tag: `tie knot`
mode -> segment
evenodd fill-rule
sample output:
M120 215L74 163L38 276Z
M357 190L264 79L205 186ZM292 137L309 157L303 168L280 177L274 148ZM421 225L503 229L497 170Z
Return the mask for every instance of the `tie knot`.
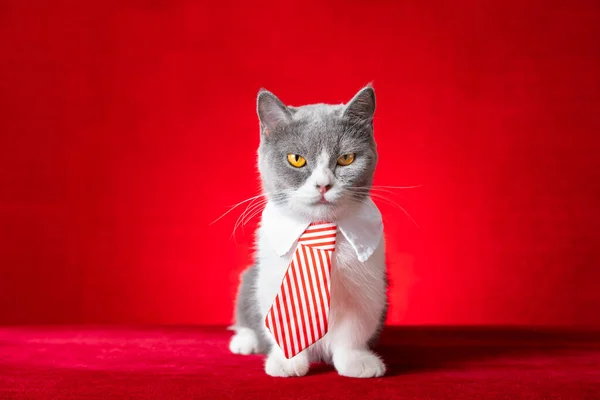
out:
M325 222L313 222L299 238L299 244L308 246L324 250L334 250L336 241L336 232L337 228L336 224Z

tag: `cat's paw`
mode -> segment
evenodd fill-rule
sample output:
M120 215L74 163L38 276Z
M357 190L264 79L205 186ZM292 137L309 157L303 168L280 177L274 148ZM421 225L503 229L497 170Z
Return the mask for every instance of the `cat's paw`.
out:
M343 349L333 353L333 362L336 369L340 375L348 377L361 378L379 377L384 375L386 370L385 364L383 362L376 354L368 350L357 350Z
M255 333L252 329L246 328L238 328L235 335L232 338L229 345L229 348L232 353L246 355L258 352L258 339Z
M309 361L308 357L305 353L301 353L290 359L285 358L279 349L273 349L267 358L265 364L265 372L269 375L275 377L284 377L303 376L307 374L309 369Z

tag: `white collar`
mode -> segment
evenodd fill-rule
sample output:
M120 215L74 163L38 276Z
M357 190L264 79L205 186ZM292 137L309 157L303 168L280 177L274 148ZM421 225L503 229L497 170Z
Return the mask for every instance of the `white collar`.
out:
M383 226L381 213L370 198L362 204L356 212L336 222L339 230L353 247L359 260L363 262L367 260L377 248L383 235ZM285 214L277 205L269 200L262 214L261 227L268 241L280 257L285 256L310 224L309 220L297 219Z

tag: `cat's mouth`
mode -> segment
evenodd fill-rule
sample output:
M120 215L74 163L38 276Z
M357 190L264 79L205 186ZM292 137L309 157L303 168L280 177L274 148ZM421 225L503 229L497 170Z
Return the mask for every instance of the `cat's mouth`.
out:
M313 205L316 206L333 206L334 204L335 203L331 201L326 199L325 197L321 197L321 198L313 202Z

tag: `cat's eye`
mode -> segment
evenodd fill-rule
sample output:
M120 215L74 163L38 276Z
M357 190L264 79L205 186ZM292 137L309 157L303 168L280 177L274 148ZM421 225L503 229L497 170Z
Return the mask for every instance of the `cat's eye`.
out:
M355 158L355 154L353 153L348 153L350 154L346 154L339 157L337 161L337 164L341 166L347 166L351 164L354 160Z
M303 167L306 163L306 162L305 158L299 155L295 154L288 154L287 157L289 163L293 166L297 168L299 168Z

